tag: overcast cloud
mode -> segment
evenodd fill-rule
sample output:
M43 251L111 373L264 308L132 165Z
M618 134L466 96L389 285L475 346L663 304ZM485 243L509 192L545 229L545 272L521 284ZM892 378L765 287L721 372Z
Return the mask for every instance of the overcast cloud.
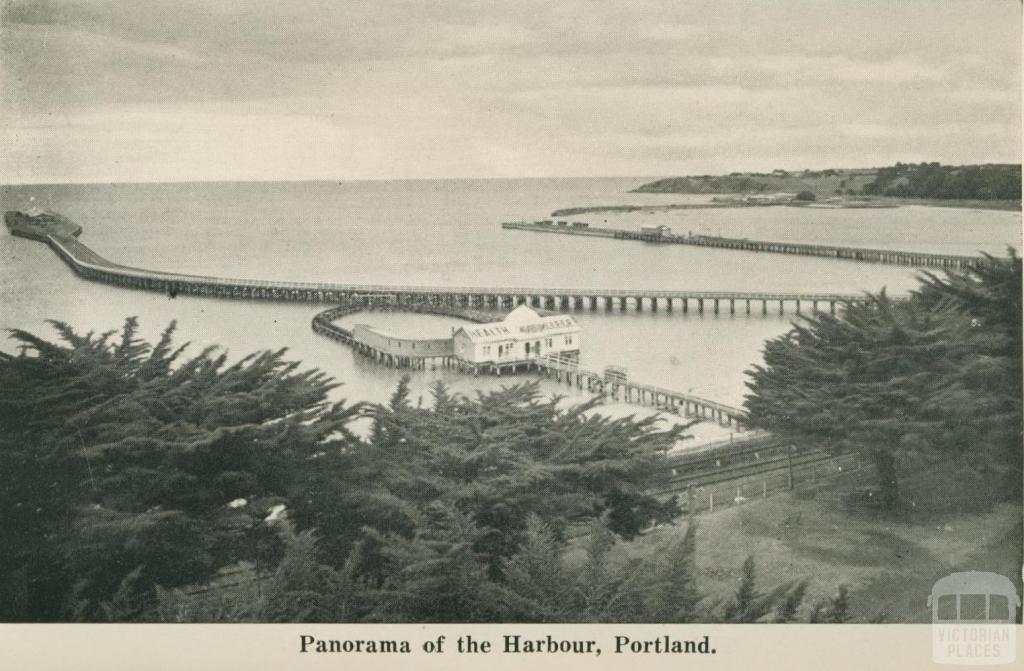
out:
M309 0L228 2L15 0L4 2L0 42L3 130L0 139L0 182L121 181L237 179L388 178L691 174L748 169L850 167L928 160L952 163L1020 161L1021 4L1015 0L688 2L338 2Z

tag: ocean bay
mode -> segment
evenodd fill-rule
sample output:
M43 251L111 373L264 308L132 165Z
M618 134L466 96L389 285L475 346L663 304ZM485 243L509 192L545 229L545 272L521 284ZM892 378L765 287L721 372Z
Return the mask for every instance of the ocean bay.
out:
M45 208L65 214L85 228L81 240L112 261L144 268L227 277L334 282L460 286L521 286L838 292L905 291L915 285L913 268L832 260L502 231L501 221L544 218L557 208L625 202L646 205L679 201L678 195L628 193L641 179L570 179L77 185L4 187L3 209ZM387 400L403 372L376 365L311 332L309 319L322 308L313 305L244 302L130 291L82 281L42 245L4 235L0 247L4 313L2 326L46 334L45 319L61 319L81 329L116 329L127 315L139 315L145 337L153 337L173 318L179 322L179 338L200 345L217 344L238 356L258 349L290 348L290 356L321 369L344 383L337 396L376 402ZM795 317L791 310L729 314L605 310L574 312L583 329L582 365L593 368L614 364L626 366L634 379L738 405L744 397L744 370L759 361L763 340L785 332ZM770 239L830 242L840 229L847 232L838 242L955 253L999 252L1019 237L1020 213L942 208L909 207L886 210L804 210L780 208L687 211L681 215L582 215L572 220L608 222L623 228L668 221L676 230ZM428 397L430 383L439 378L463 394L533 377L472 378L450 370L413 371L413 398ZM453 321L424 315L358 314L356 319L413 334L442 330ZM544 381L545 392L578 394L565 387ZM698 433L715 433L706 425Z

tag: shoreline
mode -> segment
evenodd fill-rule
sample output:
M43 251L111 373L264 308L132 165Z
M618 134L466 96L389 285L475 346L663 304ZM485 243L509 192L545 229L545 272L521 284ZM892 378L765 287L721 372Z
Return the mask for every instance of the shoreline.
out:
M602 213L663 212L682 210L781 207L789 207L815 209L889 209L907 206L919 206L1021 212L1021 201L942 200L935 199L878 197L864 200L846 200L831 203L824 201L747 202L741 201L734 202L680 203L653 205L607 205L563 208L553 211L550 216L555 217Z

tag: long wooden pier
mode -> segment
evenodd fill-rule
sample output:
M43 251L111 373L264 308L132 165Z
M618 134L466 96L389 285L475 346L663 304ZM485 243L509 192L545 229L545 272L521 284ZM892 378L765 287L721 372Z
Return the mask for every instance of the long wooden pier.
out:
M4 219L11 234L47 243L80 277L127 288L159 292L172 296L187 295L238 299L330 303L343 303L354 296L371 294L383 296L401 305L431 304L470 308L508 309L523 304L550 310L644 309L703 313L707 312L736 314L739 310L745 314L793 311L828 309L832 313L842 304L864 300L861 294L744 291L733 292L634 288L500 287L393 285L273 281L182 274L135 268L109 261L78 240L80 226L69 232L51 225L54 220L66 225L67 219L53 215L32 216L17 212L7 212Z
M502 224L503 229L639 241L662 244L675 244L736 250L822 257L843 260L924 267L959 269L976 266L988 262L984 256L962 256L910 251L866 248L830 245L769 241L699 235L674 235L662 232L649 232L597 227L564 221L542 221L538 222L511 222Z

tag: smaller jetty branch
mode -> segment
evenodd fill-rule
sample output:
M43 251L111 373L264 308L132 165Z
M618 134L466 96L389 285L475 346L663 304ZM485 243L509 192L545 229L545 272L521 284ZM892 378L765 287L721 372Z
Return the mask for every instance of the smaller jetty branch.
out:
M733 250L821 257L849 261L878 263L932 268L961 269L978 266L989 262L984 256L962 256L910 251L771 241L688 234L682 235L673 234L667 226L644 227L639 231L591 226L586 223L561 220L544 220L532 222L508 222L502 224L502 229L596 237L661 244L675 244Z
M382 310L450 316L470 322L495 326L504 323L512 324L517 314L530 313L522 327L527 334L526 341L540 342L546 338L534 334L547 321L568 319L550 314L542 314L521 306L497 323L494 314L429 303L405 304L376 295L352 297L343 304L318 313L311 322L314 332L351 347L358 353L386 366L411 369L452 368L468 373L498 375L534 372L578 390L600 395L610 400L653 408L667 413L742 429L747 413L742 409L682 392L630 380L624 367L608 366L602 371L593 371L580 366L578 360L579 328L559 328L559 334L574 333L575 341L565 340L566 346L560 350L546 351L531 350L529 342L518 342L509 351L507 357L479 357L477 352L468 353L457 346L460 329L450 338L417 339L386 333L362 324L348 328L335 322L340 319L366 311Z

